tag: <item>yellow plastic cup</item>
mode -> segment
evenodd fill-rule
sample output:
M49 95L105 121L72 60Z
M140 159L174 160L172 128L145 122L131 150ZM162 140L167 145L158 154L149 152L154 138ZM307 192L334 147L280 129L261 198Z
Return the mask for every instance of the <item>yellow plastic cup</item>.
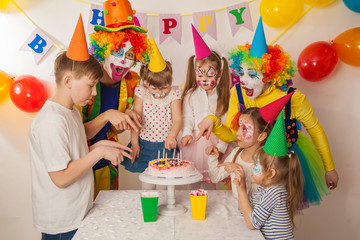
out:
M196 196L190 195L191 207L192 212L192 216L193 220L205 220L207 198L207 196Z

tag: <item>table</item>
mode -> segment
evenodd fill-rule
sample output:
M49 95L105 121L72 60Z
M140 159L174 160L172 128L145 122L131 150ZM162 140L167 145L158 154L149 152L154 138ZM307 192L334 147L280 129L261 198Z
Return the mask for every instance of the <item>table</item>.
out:
M94 205L85 218L73 239L76 240L90 240L94 239L99 240L118 239L162 239L167 240L174 239L178 240L199 239L264 239L260 231L247 229L244 219L240 214L237 205L237 201L229 190L216 190L208 191L208 200L205 220L192 220L189 194L190 190L175 190L176 200L188 209L184 214L176 216L166 216L158 215L156 222L143 222L142 211L140 197L142 190L108 190L106 191L101 191L95 200ZM157 190L159 193L159 205L166 203L167 190Z
M147 170L139 175L139 179L143 182L160 185L167 185L167 203L159 206L158 211L159 215L170 216L174 216L182 214L188 210L184 206L180 204L176 204L175 191L175 185L185 185L193 183L200 181L204 177L201 173L195 170L190 174L184 177L174 177L174 178L154 176L148 173Z

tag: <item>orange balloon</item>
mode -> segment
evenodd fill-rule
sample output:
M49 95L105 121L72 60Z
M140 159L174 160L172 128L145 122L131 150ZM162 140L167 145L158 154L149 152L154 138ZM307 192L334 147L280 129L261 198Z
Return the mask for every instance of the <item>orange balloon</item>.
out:
M10 92L10 88L14 82L14 81L9 75L4 72L0 70L0 101L1 101L7 97Z
M355 66L360 66L360 27L356 27L358 28L353 28L346 31L337 36L333 41L334 46L338 54L338 57L344 62L350 65Z

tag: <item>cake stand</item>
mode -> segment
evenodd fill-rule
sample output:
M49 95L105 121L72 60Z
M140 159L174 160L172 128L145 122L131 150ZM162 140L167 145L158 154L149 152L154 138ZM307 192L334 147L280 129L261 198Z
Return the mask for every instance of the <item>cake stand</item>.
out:
M167 204L159 206L159 214L166 216L174 216L182 214L188 210L180 204L175 204L175 185L182 185L194 183L200 181L203 177L201 173L196 170L189 174L183 177L159 177L148 174L147 170L143 171L139 176L140 181L152 184L163 185L167 185Z

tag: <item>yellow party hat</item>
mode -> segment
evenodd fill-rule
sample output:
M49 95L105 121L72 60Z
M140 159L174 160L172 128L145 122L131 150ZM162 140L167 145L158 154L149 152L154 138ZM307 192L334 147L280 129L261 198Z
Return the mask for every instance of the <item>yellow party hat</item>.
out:
M150 60L148 66L149 70L153 72L159 72L163 71L166 67L166 63L163 58L152 36L150 38L151 51L150 49L149 58Z

